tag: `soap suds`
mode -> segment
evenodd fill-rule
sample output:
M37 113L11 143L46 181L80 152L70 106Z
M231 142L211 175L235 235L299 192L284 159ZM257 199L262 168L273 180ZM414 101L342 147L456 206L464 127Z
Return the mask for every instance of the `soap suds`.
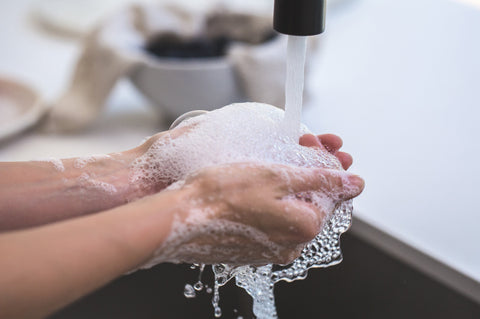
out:
M77 178L79 185L80 185L88 189L92 189L94 190L103 192L107 194L112 195L116 193L117 191L116 187L114 185L101 181L95 179L95 174L90 174L84 173Z
M80 157L74 160L74 168L81 169L85 167L89 164L93 163L99 160L108 159L109 159L112 157L108 155L91 155L93 156Z
M55 158L51 157L53 158L41 159L40 159L36 161L51 163L56 171L59 172L64 172L65 170L62 160Z
M174 182L183 180L190 174L202 168L228 163L252 162L273 163L303 167L321 167L337 169L341 168L340 164L334 156L327 152L321 152L317 150L299 145L298 140L282 132L283 111L269 105L258 103L245 103L243 104L233 104L197 117L191 118L181 123L175 130L188 126L195 125L195 129L187 132L173 139L167 135L155 142L145 154L134 161L131 181L152 184L162 183L169 185ZM306 127L302 126L298 135L310 133Z
M48 161L51 163L52 163L56 171L60 172L64 172L65 170L65 168L62 161L59 159L58 159L53 158Z
M181 188L187 178L201 169L227 163L247 163L280 164L297 167L314 168L322 167L337 170L346 188L348 181L338 159L327 151L301 146L298 142L298 137L311 132L302 124L296 133L285 129L283 111L270 105L255 103L246 103L231 105L184 121L174 130L156 141L144 155L136 159L132 165L131 183L149 186L159 183L169 185L171 190ZM259 267L250 266L212 265L215 276L213 303L215 317L220 316L219 299L219 287L234 277L238 286L243 287L254 299L254 312L258 318L277 318L273 295L273 285L280 280L291 281L305 278L309 268L324 267L338 263L342 260L339 239L341 234L348 229L351 221L351 201L344 202L337 206L333 204L336 194L325 189L320 192L309 192L291 195L297 199L301 199L323 208L325 212L335 211L326 218L321 233L310 243L305 246L300 257L287 267L281 267L270 265ZM210 245L193 244L188 241L200 233L209 233L212 239L221 238L224 233L248 236L254 240L270 258L276 257L283 248L268 240L263 232L241 224L223 220L212 223L208 218L209 211L198 210L189 212L188 220L175 219L173 229L166 241L157 251L154 257L145 267L150 267L160 262L168 261L177 262L189 262L189 256L209 262L211 257L226 254L235 262L235 249L218 248L216 244ZM196 127L181 134L173 134L177 130L181 130L192 126ZM251 263L255 263L253 254Z

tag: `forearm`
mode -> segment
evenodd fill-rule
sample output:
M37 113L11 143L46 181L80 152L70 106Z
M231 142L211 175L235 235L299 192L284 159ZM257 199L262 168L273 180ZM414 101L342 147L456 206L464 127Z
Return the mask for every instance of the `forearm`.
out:
M139 154L141 150L135 149L127 152L97 157L69 159L58 161L42 161L11 163L0 163L0 230L10 230L39 225L68 218L92 213L112 208L148 194L154 191L129 182L130 164Z
M83 217L50 225L0 235L0 280L0 318L37 318L42 317L94 290L126 272L136 268L148 260L169 234L174 213L180 209L179 203L183 203L182 192L166 192L98 214Z

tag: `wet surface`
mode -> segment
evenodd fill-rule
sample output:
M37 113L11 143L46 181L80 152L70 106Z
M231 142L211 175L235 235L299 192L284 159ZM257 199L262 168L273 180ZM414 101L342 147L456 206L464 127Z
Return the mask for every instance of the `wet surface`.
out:
M472 301L411 268L354 236L347 233L342 238L342 250L345 256L342 264L326 269L312 269L306 280L289 283L280 283L276 285L275 292L278 314L281 319L292 318L367 318L371 319L398 318L480 318L480 306ZM187 265L163 264L151 269L120 278L107 286L50 317L50 319L102 318L136 318L140 319L161 318L173 319L188 318L213 318L213 310L211 306L211 294L201 293L194 299L186 299L183 295L185 283L196 283L198 273ZM230 283L220 290L221 296L222 318L237 318L240 314L245 318L253 318L251 311L251 299L243 290ZM206 271L204 283L213 282L209 275L210 271Z

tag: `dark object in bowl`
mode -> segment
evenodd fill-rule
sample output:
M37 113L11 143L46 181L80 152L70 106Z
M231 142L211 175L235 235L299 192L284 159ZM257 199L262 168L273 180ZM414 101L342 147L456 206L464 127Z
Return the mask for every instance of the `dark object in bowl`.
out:
M190 38L182 38L174 34L169 33L167 34L162 34L156 37L147 44L146 51L158 57L167 58L180 58L184 59L220 57L226 55L229 45L237 40L224 36L209 37L205 36ZM272 31L263 42L266 42L276 37L278 35Z
M224 37L211 38L203 37L198 37L190 39L184 39L172 34L163 34L147 44L146 50L150 53L158 57L190 58L200 58L217 57L225 55L228 46L231 40Z
M160 33L149 41L146 46L146 51L158 57L167 58L180 58L184 59L220 57L226 54L229 46L234 42L238 42L256 45L265 43L275 38L278 34L272 29L270 21L264 18L245 14L231 13L216 13L207 17L205 27L204 34L193 37L182 37L174 33Z

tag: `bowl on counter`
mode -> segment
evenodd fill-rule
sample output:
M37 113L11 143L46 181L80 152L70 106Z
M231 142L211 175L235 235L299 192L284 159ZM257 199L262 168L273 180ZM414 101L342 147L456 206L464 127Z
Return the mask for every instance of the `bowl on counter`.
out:
M184 34L166 29L158 31L151 36L145 44L140 53L141 60L130 74L130 78L136 88L172 119L194 109L212 110L236 102L246 101L245 79L239 74L238 64L232 57L232 51L248 51L250 55L261 54L266 47L280 39L273 30L268 19L262 16L240 13L232 13L220 11L208 14L204 19L199 30L192 34Z
M232 63L225 57L220 57L204 59L195 59L181 60L163 59L145 54L144 62L131 73L130 78L135 87L152 102L158 106L165 115L171 118L175 118L193 109L212 110L236 102L243 101L243 92L237 80Z

